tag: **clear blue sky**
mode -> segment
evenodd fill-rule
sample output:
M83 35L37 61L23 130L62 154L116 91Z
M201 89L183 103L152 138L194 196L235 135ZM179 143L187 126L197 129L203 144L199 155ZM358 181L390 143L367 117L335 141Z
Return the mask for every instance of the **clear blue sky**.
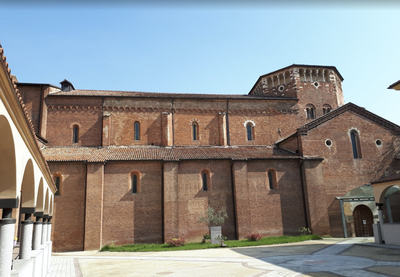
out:
M132 4L122 1L97 5L95 1L77 2L67 5L50 5L53 1L42 1L33 5L23 1L19 4L2 6L0 20L0 40L13 73L20 82L47 83L57 85L64 79L68 79L78 89L127 90L159 92L233 94L247 94L259 76L292 64L328 65L336 67L345 79L343 83L345 99L400 125L400 93L386 88L400 78L400 4L389 2L379 5L363 1L347 3L341 0L332 5L321 5L313 1L301 2L287 1L282 4L262 3L257 1L233 5L226 1L197 3L185 6L181 1L163 3L159 2L136 2Z

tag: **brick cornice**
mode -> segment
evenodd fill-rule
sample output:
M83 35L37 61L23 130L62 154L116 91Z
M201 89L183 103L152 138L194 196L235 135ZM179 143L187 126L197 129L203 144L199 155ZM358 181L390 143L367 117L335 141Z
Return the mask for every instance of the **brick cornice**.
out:
M227 113L227 111L219 109L172 109L168 108L136 107L101 106L90 106L68 105L48 105L48 110L56 111L58 110L63 111L74 110L81 111L79 110L87 111L100 111L123 112L146 112L150 113L154 112L156 113L171 112L183 114L185 113L190 114L196 113L213 114ZM266 115L291 114L298 114L300 110L296 109L281 109L277 110L273 109L259 110L241 109L239 110L230 110L228 114L246 114L255 115L259 114Z

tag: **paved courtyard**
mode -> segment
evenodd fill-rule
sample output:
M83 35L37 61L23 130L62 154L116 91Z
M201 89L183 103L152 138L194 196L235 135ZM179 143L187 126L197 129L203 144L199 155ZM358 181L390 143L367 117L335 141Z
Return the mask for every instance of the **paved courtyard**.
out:
M280 245L239 248L229 248L183 251L125 253L103 252L93 251L66 253L53 253L50 277L109 276L115 277L122 276L245 276L253 277L270 276L320 276L324 277L337 276L361 277L400 276L400 247L380 246L372 243L372 238L353 238L349 239L328 239Z

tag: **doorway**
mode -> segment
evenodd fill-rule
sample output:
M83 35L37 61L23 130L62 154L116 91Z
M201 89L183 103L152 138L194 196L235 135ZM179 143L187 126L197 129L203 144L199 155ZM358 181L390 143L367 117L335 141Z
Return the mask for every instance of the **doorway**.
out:
M354 209L353 214L354 222L356 237L364 237L373 236L373 231L372 227L373 221L373 216L372 212L369 207L368 207L364 205L359 205Z

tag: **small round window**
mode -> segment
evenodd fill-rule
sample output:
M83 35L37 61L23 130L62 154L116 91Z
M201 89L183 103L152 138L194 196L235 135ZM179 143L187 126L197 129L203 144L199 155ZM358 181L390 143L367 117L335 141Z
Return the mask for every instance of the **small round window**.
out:
M319 87L319 82L314 82L313 84L316 88Z
M332 141L328 139L325 141L326 146L330 147L331 145L332 147Z
M382 146L382 141L379 139L378 138L375 142L377 146Z
M282 85L281 84L278 88L278 89L281 93L284 89L284 86Z

